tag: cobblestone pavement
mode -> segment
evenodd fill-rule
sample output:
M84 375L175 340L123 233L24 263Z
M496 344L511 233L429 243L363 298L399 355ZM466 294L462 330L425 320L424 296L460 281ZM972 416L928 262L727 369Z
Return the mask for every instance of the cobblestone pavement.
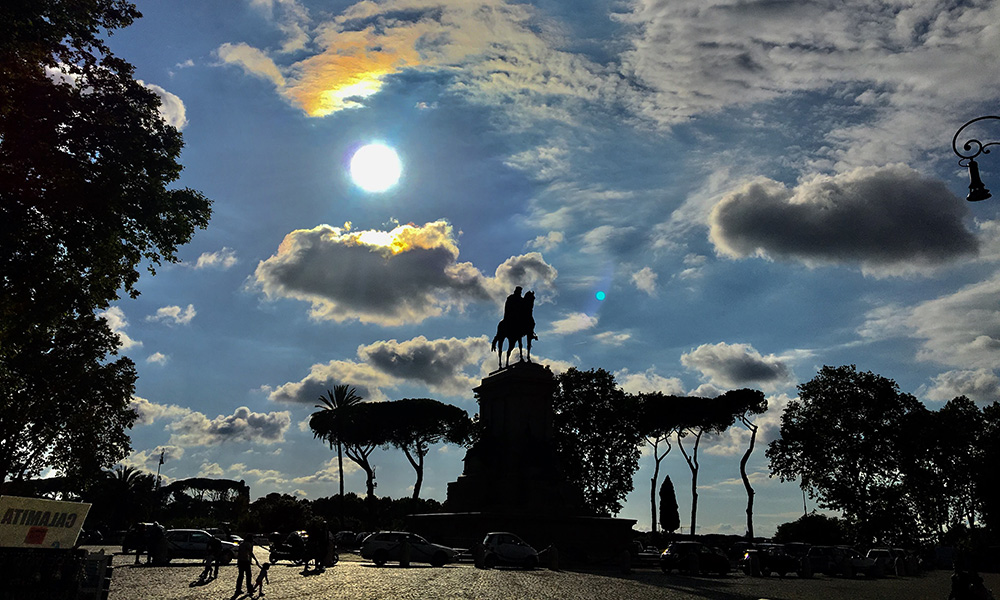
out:
M380 568L353 555L345 555L338 564L321 574L303 575L302 568L282 562L271 567L263 600L310 599L383 600L512 600L527 599L550 600L669 600L692 599L721 600L793 600L798 599L851 600L947 600L950 585L950 572L936 571L917 577L888 577L876 580L817 577L810 579L749 578L738 572L724 577L694 577L661 574L658 569L637 569L628 575L609 570L587 572L538 569L530 571L504 569L480 570L469 564L449 565L443 568L415 565L405 569L393 564ZM221 567L218 579L203 585L193 585L202 570L198 561L175 561L163 567L131 566L135 557L118 555L114 557L115 570L112 580L110 600L228 600L232 598L237 573L235 564ZM984 574L987 586L1000 591L1000 574ZM266 548L256 548L258 559L267 558Z

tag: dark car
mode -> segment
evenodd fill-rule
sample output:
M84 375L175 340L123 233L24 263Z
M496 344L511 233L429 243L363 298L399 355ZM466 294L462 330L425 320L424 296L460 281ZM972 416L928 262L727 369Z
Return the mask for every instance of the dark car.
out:
M725 576L730 570L730 563L728 558L719 550L701 543L692 541L684 541L670 543L660 556L660 567L665 574L673 570L683 573L693 575L701 573L713 573Z
M875 560L862 556L852 548L844 546L814 546L809 550L808 557L813 572L825 574L829 576L840 575L851 578L859 574L863 574L870 577L879 577L884 573Z
M429 542L424 538L414 533L398 531L382 531L368 536L362 545L360 553L363 558L371 560L378 566L383 566L389 561L396 561L403 562L404 550L408 549L410 561L430 564L435 567L440 567L453 561L458 552L452 548Z
M807 571L803 570L800 559L791 554L787 553L784 546L779 544L758 544L747 549L738 564L745 574L752 576L762 576L767 577L776 572L780 578L789 573L794 573L805 577L807 573L811 574L811 570Z

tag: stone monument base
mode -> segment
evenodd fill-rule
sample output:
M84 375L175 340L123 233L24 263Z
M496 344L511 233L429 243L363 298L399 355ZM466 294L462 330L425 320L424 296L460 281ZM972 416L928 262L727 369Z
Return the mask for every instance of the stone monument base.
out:
M488 532L513 532L540 552L550 547L555 547L563 564L579 564L612 563L617 565L632 543L635 520L605 517L563 516L491 512L460 512L409 515L406 519L407 529L426 537L431 541L456 548L469 549L482 542Z

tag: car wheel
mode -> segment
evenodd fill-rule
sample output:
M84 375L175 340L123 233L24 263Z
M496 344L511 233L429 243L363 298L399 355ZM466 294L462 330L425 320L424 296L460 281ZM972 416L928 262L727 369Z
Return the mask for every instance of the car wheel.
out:
M220 557L220 563L224 565L228 565L232 562L234 557L232 551L225 551Z
M279 560L279 557L275 555L275 553L271 552L268 557L269 563L274 564Z
M444 552L439 551L433 555L430 561L431 566L436 567L441 567L445 565L448 559L447 556Z
M526 570L532 570L538 566L538 560L536 556L529 556L525 558L522 566Z
M483 564L486 569L492 569L496 567L498 561L494 554L487 554L484 558Z
M661 571L665 574L669 574L670 570L665 563L661 563Z
M772 574L770 568L766 567L762 567L760 570L761 575L764 577L768 577Z
M384 550L380 549L375 552L372 559L375 565L380 567L386 564L388 557L388 553Z

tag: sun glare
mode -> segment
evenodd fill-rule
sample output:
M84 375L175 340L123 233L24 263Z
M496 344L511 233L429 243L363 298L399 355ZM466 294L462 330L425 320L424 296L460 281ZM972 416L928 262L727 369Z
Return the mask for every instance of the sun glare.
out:
M401 161L394 149L382 144L368 144L357 150L350 162L350 171L352 179L356 185L368 192L383 192L396 184L400 177L402 170Z

